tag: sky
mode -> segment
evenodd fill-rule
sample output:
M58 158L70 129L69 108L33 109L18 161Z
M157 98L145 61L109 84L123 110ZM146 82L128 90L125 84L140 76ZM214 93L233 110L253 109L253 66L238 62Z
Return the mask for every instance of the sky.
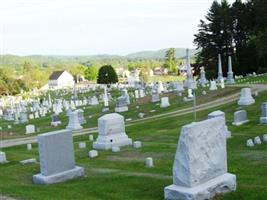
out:
M52 55L81 55L108 54L125 55L132 52L147 50L155 50L172 47L179 48L194 48L193 40L200 20L204 18L213 0L0 0L0 54L33 55L33 54ZM231 4L233 0L228 0Z

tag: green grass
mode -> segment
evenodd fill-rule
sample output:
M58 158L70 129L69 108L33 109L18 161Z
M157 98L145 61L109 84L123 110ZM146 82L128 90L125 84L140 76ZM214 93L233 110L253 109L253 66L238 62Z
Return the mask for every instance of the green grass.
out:
M262 75L254 76L248 76L241 79L237 79L236 82L238 84L249 84L247 83L254 84L260 84L258 83L263 84L263 83L266 84L267 82L267 75L265 74L260 74Z
M88 135L79 136L74 139L76 161L77 165L85 167L86 176L84 177L58 184L47 186L41 186L33 185L31 181L32 175L39 173L39 164L23 166L19 163L20 160L34 157L38 159L37 145L34 145L33 151L26 151L26 145L14 147L4 149L10 162L6 164L0 165L0 192L15 197L22 199L47 200L56 199L60 200L67 199L71 200L76 199L101 200L107 199L114 200L163 200L163 188L172 183L172 166L181 127L193 121L191 113L180 117L171 117L158 120L150 120L127 127L126 132L134 140L141 140L143 144L142 148L137 150L130 147L122 148L121 152L113 153L110 151L99 151L99 157L93 159L89 159L86 154L91 148L92 143L88 141ZM238 127L232 126L233 113L238 107L236 102L232 103L213 109L206 110L197 113L197 119L200 120L206 119L209 112L219 109L226 112L227 123L233 137L227 141L228 161L228 171L237 175L237 190L238 191L214 198L218 200L266 200L267 194L267 143L251 148L246 148L245 143L248 138L252 138L256 136L262 136L267 130L267 126L259 125L260 110L260 106L267 98L267 91L259 95L256 99L256 103L243 108L248 112L249 123ZM149 169L144 166L145 158L150 156L154 158L155 167ZM87 149L77 149L79 141L87 141Z

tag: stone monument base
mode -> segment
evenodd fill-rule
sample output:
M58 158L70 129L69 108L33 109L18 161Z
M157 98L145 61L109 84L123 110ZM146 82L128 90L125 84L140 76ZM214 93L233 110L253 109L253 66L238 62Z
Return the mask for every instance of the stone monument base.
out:
M238 101L238 105L240 105L243 106L241 105L245 106L250 105L255 103L255 100L252 98L243 98Z
M195 187L190 188L181 186L178 186L173 184L164 188L164 196L165 200L179 200L177 199L186 200L204 200L213 198L215 195L220 194L231 192L236 190L236 176L232 174L228 173L225 174L215 178Z
M248 120L244 120L246 121L233 122L232 125L237 126L239 126L244 124L250 121ZM266 122L267 124L267 119Z
M126 146L131 145L132 145L132 139L128 138L128 136L127 135L122 133L122 134L109 135L105 136L103 135L99 135L96 142L93 143L93 148L95 149L99 149L106 150L110 149L115 146L118 147Z
M263 124L267 124L267 117L260 117L260 123Z
M33 176L33 183L36 184L51 184L56 183L63 182L67 180L82 176L84 175L84 169L85 168L76 166L74 169L69 170L55 174L47 176L45 176L41 174L37 174Z
M55 122L51 122L51 126L56 127L61 124L61 121L57 121Z
M118 112L119 113L128 111L128 106L124 106L122 107L115 107L115 112Z
M233 79L226 79L226 84L235 84L235 80Z
M75 124L73 125L68 125L66 128L66 129L71 130L79 130L84 128L79 124Z

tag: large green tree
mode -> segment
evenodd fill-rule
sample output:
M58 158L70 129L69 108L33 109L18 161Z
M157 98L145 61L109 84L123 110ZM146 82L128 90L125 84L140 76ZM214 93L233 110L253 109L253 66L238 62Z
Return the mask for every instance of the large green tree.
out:
M231 14L230 4L226 0L222 0L221 4L216 1L213 2L206 16L206 21L200 20L199 28L198 32L195 36L194 42L197 46L197 48L201 50L198 55L197 59L197 63L201 66L206 66L204 67L210 71L206 74L209 76L215 76L216 72L217 60L219 52L221 54L224 62L227 56L232 54L233 50L233 37L232 33L233 25L232 21Z
M206 16L206 20L201 20L200 23L198 32L195 36L195 40L194 41L200 51L197 57L197 62L198 66L205 66L207 70L207 74L214 77L217 71L217 54L221 52L223 61L223 71L226 72L227 68L227 58L230 54L233 59L234 67L233 69L236 74L246 75L247 73L258 72L267 72L267 13L267 0L250 0L246 1L236 0L231 6L226 0L222 0L221 4L214 0Z
M97 83L100 84L108 84L108 85L113 83L117 83L118 81L118 77L116 72L112 66L110 65L105 65L101 67L98 72Z
M177 71L177 65L176 58L175 54L176 56L176 52L175 48L171 48L167 50L165 56L165 60L164 67L168 69L171 72L176 73Z
M98 70L97 72L97 67L92 66L88 66L88 68L87 66L84 72L85 78L86 79L90 81L95 81L97 78Z
M254 34L252 37L252 42L255 46L255 48L257 55L258 61L259 71L263 72L267 72L267 1L265 0L251 0L251 5L252 3L255 18L254 25L255 23L254 30Z

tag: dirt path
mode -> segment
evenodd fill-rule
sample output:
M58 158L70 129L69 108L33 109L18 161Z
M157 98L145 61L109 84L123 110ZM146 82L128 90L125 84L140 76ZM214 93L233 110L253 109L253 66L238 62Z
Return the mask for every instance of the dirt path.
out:
M0 196L0 200L16 200L16 199L5 196L4 197L1 193Z
M161 114L156 115L148 117L141 119L134 120L127 122L126 126L130 126L139 123L150 120L167 118L169 117L180 116L192 113L195 110L191 107L192 108L187 108L179 110ZM240 93L239 95L239 92L232 95L227 96L223 98L219 99L203 104L198 105L196 106L196 110L197 112L205 110L223 105L238 100ZM32 136L32 137L3 140L0 143L0 148L8 147L37 142L37 136ZM74 131L73 136L77 136L86 134L91 133L97 132L97 127L92 127L94 128L89 128L80 130L78 131ZM267 85L252 85L251 87L253 92L261 92L267 90ZM242 85L238 85L238 87L242 87Z

